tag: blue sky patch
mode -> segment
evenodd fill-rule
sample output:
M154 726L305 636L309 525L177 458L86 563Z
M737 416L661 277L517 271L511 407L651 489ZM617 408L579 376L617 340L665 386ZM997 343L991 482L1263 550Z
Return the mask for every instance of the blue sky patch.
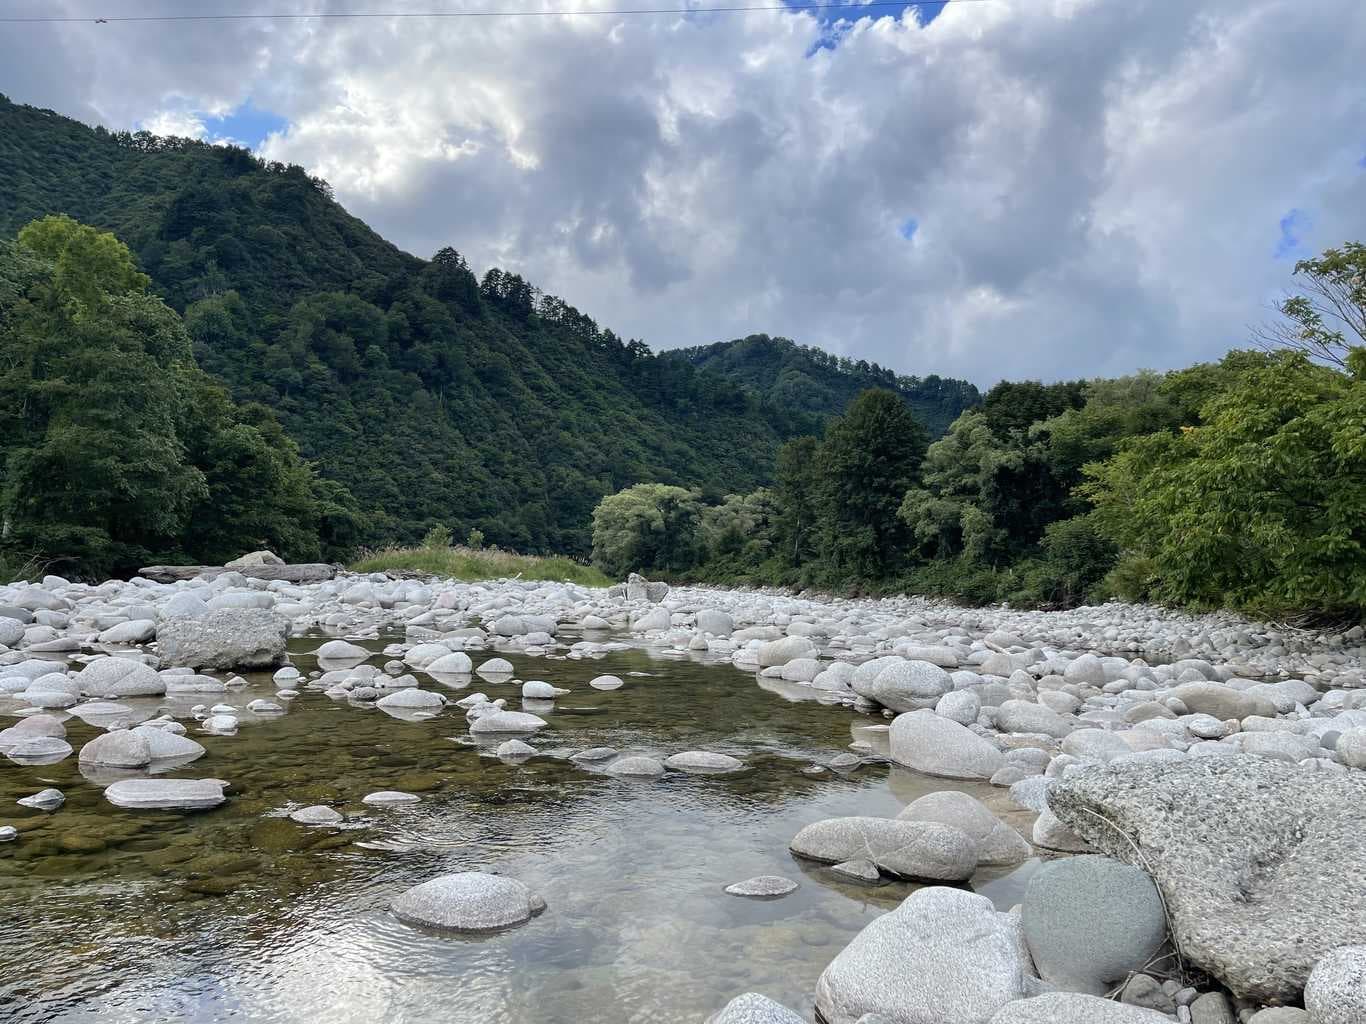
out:
M1277 260L1287 260L1301 253L1303 237L1310 225L1310 219L1304 211L1293 207L1279 221L1280 236L1273 252L1273 258Z
M821 50L835 50L850 24L863 18L900 17L907 8L916 9L921 25L927 25L937 18L944 9L945 3L906 2L881 4L870 7L865 4L851 2L838 7L810 11L822 24L824 29L820 38L809 47L805 55L809 58ZM800 8L806 3L822 2L822 0L783 0L789 6ZM838 26L841 22L847 23L843 29Z
M210 139L229 138L236 140L254 149L258 148L270 133L284 130L288 124L287 120L275 113L255 107L250 99L228 114L217 117L205 117L204 122Z
M918 230L918 221L914 218L908 218L899 226L898 231L902 238L908 241L912 241Z

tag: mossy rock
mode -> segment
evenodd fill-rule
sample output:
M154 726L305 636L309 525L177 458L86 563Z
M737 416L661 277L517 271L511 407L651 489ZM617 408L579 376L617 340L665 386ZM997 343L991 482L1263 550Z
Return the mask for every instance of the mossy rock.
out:
M186 861L196 856L197 850L181 845L172 845L142 854L142 859L145 865L155 870L161 870Z
M351 846L355 841L355 832L342 832L323 836L311 849L315 851L322 851Z
M184 883L183 887L187 892L207 896L222 896L234 892L241 887L245 880L236 876L216 876L206 878L190 880Z
M224 852L198 857L185 863L182 869L188 873L207 875L233 875L253 871L260 867L260 861L257 857L240 853Z
M251 847L264 852L277 854L311 848L322 838L322 834L302 827L284 818L263 818L252 827L249 836Z
M443 783L443 778L436 773L416 771L403 774L393 779L389 788L400 791L413 792L428 792L440 788Z
M105 850L108 844L107 840L103 837L77 832L70 832L60 835L57 839L57 845L63 852L83 854L95 853Z

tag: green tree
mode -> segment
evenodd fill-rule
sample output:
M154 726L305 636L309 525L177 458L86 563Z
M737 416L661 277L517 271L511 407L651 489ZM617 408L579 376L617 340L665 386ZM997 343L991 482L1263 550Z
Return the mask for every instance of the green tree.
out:
M1297 262L1293 273L1304 283L1307 293L1288 297L1276 306L1282 318L1258 332L1261 340L1271 348L1285 347L1302 352L1312 359L1346 370L1352 351L1366 345L1366 246L1359 242L1349 242L1340 248L1329 248L1317 257Z
M790 441L779 449L776 461L774 495L778 508L775 526L779 557L792 567L801 567L816 557L820 478L817 458L820 447L819 439L807 436Z
M601 499L593 514L593 561L608 576L621 577L631 571L683 571L698 565L701 549L697 535L701 508L699 492L669 485L642 483Z
M909 533L897 513L907 491L915 485L927 445L927 433L895 393L873 388L856 397L844 416L830 425L818 455L820 485L818 509L821 556L828 570L844 578L875 579L887 576L902 563Z
M1288 609L1359 613L1366 608L1366 350L1354 347L1345 358L1346 373L1315 363L1304 352L1282 352L1263 357L1237 352L1225 360L1233 380L1204 404L1200 425L1133 439L1106 461L1088 467L1087 495L1095 504L1099 528L1126 551L1156 567L1156 593L1164 599L1213 606L1229 603L1265 610Z

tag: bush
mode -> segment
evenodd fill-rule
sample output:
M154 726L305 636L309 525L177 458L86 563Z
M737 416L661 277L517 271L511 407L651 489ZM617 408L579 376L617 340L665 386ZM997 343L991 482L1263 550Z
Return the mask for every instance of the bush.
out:
M453 538L450 529L442 525L438 525L431 528L424 537L421 543L421 548L429 550L438 550L451 547Z
M1156 560L1137 554L1124 554L1097 586L1097 596L1100 601L1115 598L1132 602L1146 602L1154 599L1160 579L1160 574Z
M474 550L479 550L484 546L485 536L483 532L477 528L472 528L469 532L466 543L466 546Z

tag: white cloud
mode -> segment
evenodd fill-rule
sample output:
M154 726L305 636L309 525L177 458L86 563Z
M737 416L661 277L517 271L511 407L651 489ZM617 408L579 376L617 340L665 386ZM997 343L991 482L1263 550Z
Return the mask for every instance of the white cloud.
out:
M999 0L952 6L925 28L910 15L859 20L832 49L812 49L825 30L810 14L298 22L44 30L59 57L54 67L20 63L14 97L125 125L168 117L169 110L228 110L248 98L291 122L265 144L269 157L302 163L332 181L340 199L384 234L420 255L452 243L476 265L516 269L621 333L671 347L766 331L913 372L955 373L988 384L1002 376L1066 377L1186 364L1239 343L1269 297L1287 282L1291 261L1275 259L1283 216L1297 208L1306 251L1366 234L1366 92L1357 56L1366 50L1366 8L1352 0L1210 0L1189 4L1158 0ZM919 224L912 242L899 229L910 217Z

